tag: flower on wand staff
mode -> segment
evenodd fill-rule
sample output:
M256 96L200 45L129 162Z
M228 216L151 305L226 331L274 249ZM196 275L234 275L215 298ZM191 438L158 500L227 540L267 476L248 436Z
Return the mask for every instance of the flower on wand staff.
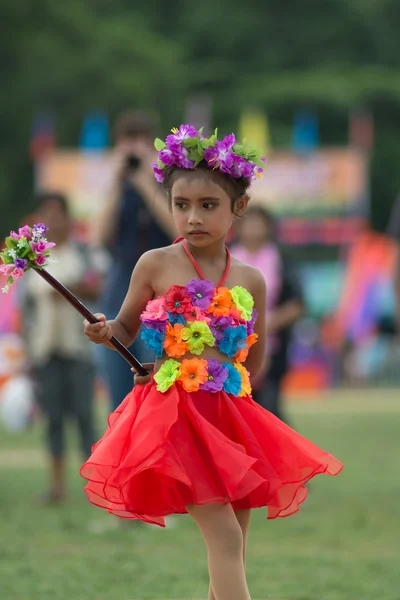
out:
M40 269L48 265L50 254L50 249L56 245L52 242L48 242L44 236L49 229L42 223L36 225L32 228L26 225L18 229L18 233L11 231L9 236L5 240L6 246L0 254L0 258L3 264L0 267L0 273L7 277L7 283L2 289L2 293L7 293L10 287L16 280L20 279L25 272L32 268Z

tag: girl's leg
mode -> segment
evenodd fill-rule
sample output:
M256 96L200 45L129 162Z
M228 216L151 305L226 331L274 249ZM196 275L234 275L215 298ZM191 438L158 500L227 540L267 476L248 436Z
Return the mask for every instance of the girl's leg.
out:
M208 562L211 586L215 596L216 600L251 600L247 585L243 560L244 543L242 529L230 504L211 504L202 506L192 505L188 506L187 510L198 526L204 538L208 553Z
M242 531L243 541L243 563L246 571L246 559L247 545L249 525L250 525L251 509L244 509L235 511L235 515L238 522L240 526ZM208 600L217 600L214 594L211 583L210 584L209 591Z

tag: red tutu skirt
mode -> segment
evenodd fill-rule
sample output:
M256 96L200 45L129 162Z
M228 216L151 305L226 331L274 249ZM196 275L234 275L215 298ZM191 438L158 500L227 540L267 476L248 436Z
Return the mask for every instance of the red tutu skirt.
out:
M81 475L88 480L85 490L90 502L120 517L134 519L165 526L164 517L171 514L186 513L188 504L230 503L235 510L268 506L268 518L286 517L298 511L307 494L305 483L318 474L337 475L343 467L339 461L300 435L253 401L251 397L238 398L223 392L212 393L204 392L186 393L179 384L175 384L165 393L158 392L153 381L144 386L137 385L108 420L108 427L102 439L94 445L91 457L81 468Z

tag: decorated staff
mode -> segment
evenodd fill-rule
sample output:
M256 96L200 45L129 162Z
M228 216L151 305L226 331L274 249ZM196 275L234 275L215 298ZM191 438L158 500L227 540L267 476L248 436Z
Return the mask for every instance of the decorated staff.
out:
M6 247L0 254L3 264L0 268L0 272L8 278L6 284L2 289L2 293L7 293L11 285L23 276L28 270L33 269L60 294L86 319L92 324L100 322L88 308L61 283L44 269L50 262L50 251L56 244L52 242L48 242L45 236L49 229L41 222L32 228L26 225L18 229L18 233L12 230L5 241ZM108 342L116 349L133 369L140 375L147 375L147 370L114 335Z

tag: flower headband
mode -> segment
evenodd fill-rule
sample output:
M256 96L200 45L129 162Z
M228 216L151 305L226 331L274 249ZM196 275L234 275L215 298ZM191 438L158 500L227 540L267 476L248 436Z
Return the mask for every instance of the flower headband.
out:
M217 130L209 139L203 136L201 128L198 132L192 125L181 125L179 129L173 128L172 135L168 135L165 142L158 138L153 142L158 154L158 161L152 164L156 180L161 183L164 181L166 168L173 166L186 169L193 169L204 160L211 169L217 169L236 179L243 177L250 180L261 176L264 169L265 159L260 156L262 152L255 144L249 143L244 140L242 144L238 144L233 133L227 136L220 141L217 138Z

